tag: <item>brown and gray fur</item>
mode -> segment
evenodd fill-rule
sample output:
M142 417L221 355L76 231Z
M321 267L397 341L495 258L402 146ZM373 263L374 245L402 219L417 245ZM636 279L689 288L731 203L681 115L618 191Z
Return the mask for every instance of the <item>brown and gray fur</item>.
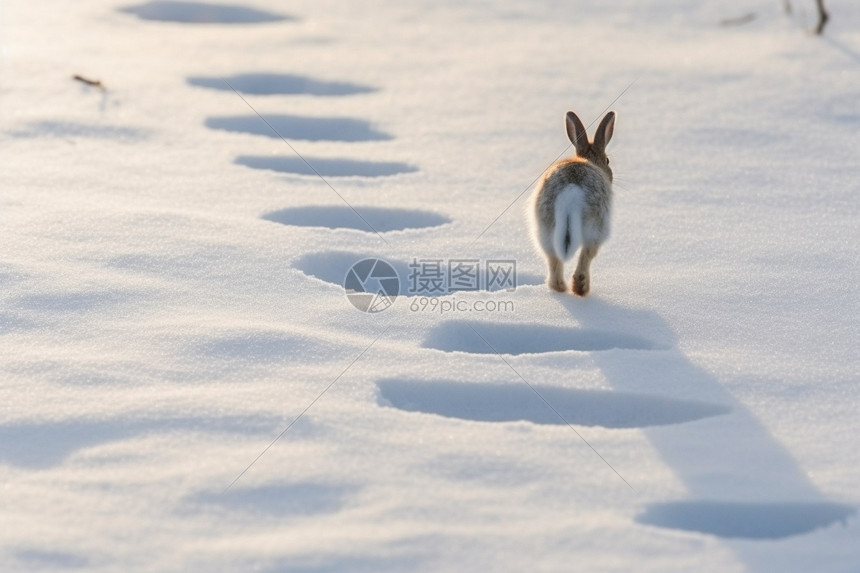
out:
M590 289L590 265L600 246L609 237L613 176L605 149L614 132L615 112L610 111L602 120L595 133L594 141L589 141L585 128L580 119L572 112L566 113L566 127L568 136L575 148L574 157L557 162L546 171L532 198L532 218L535 241L547 258L548 270L547 285L554 290L564 292L567 288L564 278L564 262L572 258L578 248L580 253L578 263L572 278L572 292L580 296L586 296Z

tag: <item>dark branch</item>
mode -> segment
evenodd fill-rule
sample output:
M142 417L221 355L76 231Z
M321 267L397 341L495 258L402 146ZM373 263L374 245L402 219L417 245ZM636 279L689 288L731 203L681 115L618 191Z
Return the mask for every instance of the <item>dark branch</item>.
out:
M105 89L104 85L102 84L100 80L93 80L76 74L72 76L73 79L81 82L87 85L103 90Z
M823 0L816 0L819 18L815 31L816 34L821 35L825 26L829 19L829 15L825 9L824 6Z

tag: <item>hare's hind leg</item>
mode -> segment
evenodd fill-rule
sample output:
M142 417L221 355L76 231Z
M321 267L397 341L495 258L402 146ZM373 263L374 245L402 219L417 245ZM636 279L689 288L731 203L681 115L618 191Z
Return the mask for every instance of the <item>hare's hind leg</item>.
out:
M581 250L577 266L572 278L572 290L574 294L581 296L586 296L590 289L590 266L591 262L597 254L599 248L599 244L584 244Z
M563 273L564 267L564 262L551 252L546 254L547 258L548 268L547 285L553 290L560 292L565 292L567 289L564 279Z

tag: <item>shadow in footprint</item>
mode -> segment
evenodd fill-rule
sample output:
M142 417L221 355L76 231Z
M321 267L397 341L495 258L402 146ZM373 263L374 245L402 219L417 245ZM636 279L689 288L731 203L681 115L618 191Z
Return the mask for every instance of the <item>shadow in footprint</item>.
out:
M119 8L118 11L135 15L142 19L156 21L201 24L238 24L261 23L289 20L293 20L292 17L241 6L195 2L169 1L152 1L141 4Z
M340 96L376 92L376 88L368 86L346 82L336 81L326 81L298 75L270 73L246 73L225 77L206 77L200 76L186 78L189 85L225 91L237 90L241 93L253 95L295 95L302 94L318 96Z
M315 227L323 227L333 229L351 229L369 232L384 232L433 227L449 223L451 219L436 213L420 210L358 206L353 209L347 206L305 206L285 209L264 214L261 219L285 225Z
M265 123L257 115L247 116L208 117L204 123L208 128L278 138L312 141L333 141L354 142L391 140L394 136L376 129L368 121L350 118L327 117L305 117L280 114L282 115L267 115Z
M411 292L410 278L410 262L382 257L373 254L338 251L331 251L307 254L296 260L293 266L308 275L338 286L342 287L348 271L356 263L362 260L380 258L384 260L394 268L400 280L400 288L398 294L402 296L416 295L430 297L440 296L464 290L456 288L446 289L442 292L423 292L417 293ZM517 276L517 286L540 284L543 282L543 277L522 273ZM502 290L497 288L491 288L488 292Z
M601 351L615 349L650 350L657 348L655 344L643 338L630 334L592 329L554 327L541 324L489 322L448 321L441 324L429 331L422 344L423 347L452 352L456 351L479 354L524 354L554 352L574 350L579 351Z
M300 483L298 484L275 484L253 487L235 487L226 492L221 491L200 493L186 499L186 504L199 508L217 508L225 510L282 517L293 516L303 516L334 512L341 508L351 489L343 486L334 486L315 483Z
M560 418L535 392L523 383L467 383L443 380L409 380L385 379L377 382L380 405L390 405L401 410L439 415L451 418L488 422L527 421L537 424L563 425L567 423L586 426L599 426L609 428L632 428L683 423L728 413L729 409L721 405L649 395L608 391L571 389L549 386L534 386L564 419Z
M828 526L836 522L844 522L855 513L854 508L842 504L823 502L795 503L756 503L705 501L682 501L650 505L636 520L640 523L667 528L711 534L722 538L775 539L808 533L816 529Z
M417 167L402 162L379 162L342 159L305 158L291 157L249 156L239 156L233 161L237 164L256 169L270 170L283 173L317 176L317 174L327 177L348 177L352 176L367 177L375 177L390 176L418 171Z

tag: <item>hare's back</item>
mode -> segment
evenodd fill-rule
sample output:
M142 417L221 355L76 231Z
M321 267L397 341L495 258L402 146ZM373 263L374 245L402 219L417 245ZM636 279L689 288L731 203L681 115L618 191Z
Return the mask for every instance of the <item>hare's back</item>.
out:
M578 157L557 162L551 167L545 180L544 187L550 189L562 189L570 184L575 185L583 189L587 195L594 193L610 193L610 184L606 175L597 167Z

